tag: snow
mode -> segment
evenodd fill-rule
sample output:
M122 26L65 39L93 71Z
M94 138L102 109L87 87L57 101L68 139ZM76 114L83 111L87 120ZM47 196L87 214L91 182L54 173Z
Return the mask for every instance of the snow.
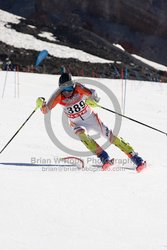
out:
M144 62L144 63L149 65L158 70L167 71L167 66L162 65L155 62L149 60L137 55L133 54L132 55L132 56L141 61Z
M30 49L38 51L43 51L41 50L47 49L50 55L57 57L64 58L73 58L81 61L88 62L88 61L94 63L113 63L113 61L104 59L90 54L80 50L71 48L67 46L61 45L56 44L43 41L40 40L31 35L20 33L13 29L11 29L11 25L7 24L9 23L13 23L18 24L23 17L18 16L7 12L0 9L0 34L4 34L0 36L0 41L11 46L13 46L16 48L23 48L28 50ZM159 70L166 71L167 67L165 66L151 61L134 54L131 55L133 56L139 60ZM54 41L58 41L53 35L52 33L48 32L43 32L37 35L40 37L44 37L53 42ZM121 45L117 44L112 44L116 47L124 51L124 49ZM35 26L29 25L28 26L28 27L35 28Z
M114 46L124 51L126 50L121 46L122 45L117 44L113 44Z
M44 38L46 38L51 41L57 41L57 40L52 33L48 32L43 32L37 35Z
M167 66L151 61L140 56L135 54L131 54L132 56L148 65L158 70L167 71ZM113 44L114 46L124 51L126 50L121 46L122 45L117 44Z
M19 23L21 18L21 17L16 16L7 12L0 10L0 34L4 34L0 36L0 41L11 46L13 46L16 48L21 48L33 50L40 51L47 49L48 53L53 56L63 58L72 58L77 59L81 61L88 61L94 63L109 63L112 61L104 59L103 59L80 50L71 48L70 47L42 41L29 34L24 34L13 29L6 25L8 22L13 23Z
M36 29L36 27L32 25L26 25L29 27L33 29Z
M9 22L9 23L13 23L18 24L20 21L20 19L24 19L24 18L10 13L2 10L0 8L0 22L4 23L5 24Z
M94 249L99 250L121 250L125 249L134 250L164 250L167 246L167 164L167 157L166 153L167 139L165 135L125 119L123 120L119 134L134 146L134 147L148 162L148 168L139 174L132 170L103 172L96 168L89 168L88 160L97 160L94 156L81 158L85 161L85 171L56 166L56 158L68 156L66 152L61 151L48 137L44 124L43 115L38 109L31 118L8 146L0 155L0 245L3 250L52 250L57 249L90 250ZM4 97L0 97L1 106L0 113L1 117L0 124L0 150L7 142L35 108L35 101L38 96L43 96L47 99L57 87L58 76L41 74L6 72L0 71L1 82L0 91L1 96L4 88ZM131 81L127 80L126 115L162 130L166 132L167 118L167 107L166 103L167 85L162 83ZM79 150L84 151L85 147L78 141L68 135L64 130L61 118L62 110L58 105L52 112L52 126L57 137L68 147ZM112 109L113 105L110 99L100 86L107 86L114 94L121 103L121 90L122 84L121 80L94 79L99 82L99 87L95 87L101 97L101 105ZM113 114L97 108L97 111L104 122L113 129L115 118ZM128 158L112 145L107 150L110 156L123 162ZM45 163L41 166L44 160L53 165L50 169ZM32 158L38 160L39 166L34 166ZM129 162L121 167L133 167ZM103 143L102 138L97 141Z

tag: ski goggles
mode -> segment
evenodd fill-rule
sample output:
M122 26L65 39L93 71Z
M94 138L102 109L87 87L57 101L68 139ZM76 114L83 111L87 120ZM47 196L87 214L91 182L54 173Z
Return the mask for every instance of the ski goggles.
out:
M64 88L63 88L62 92L71 92L75 89L74 88L73 86L69 86Z

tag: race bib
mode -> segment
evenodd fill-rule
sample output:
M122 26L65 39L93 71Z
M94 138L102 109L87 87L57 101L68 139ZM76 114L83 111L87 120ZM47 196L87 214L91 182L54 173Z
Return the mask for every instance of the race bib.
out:
M83 100L69 107L65 107L67 108L65 110L68 115L75 114L80 112L84 110L86 106L84 101Z

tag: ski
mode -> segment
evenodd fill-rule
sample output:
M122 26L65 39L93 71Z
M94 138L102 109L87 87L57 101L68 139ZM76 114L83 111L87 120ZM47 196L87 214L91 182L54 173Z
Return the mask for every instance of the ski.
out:
M136 167L136 171L139 173L144 170L147 166L146 160L145 162L144 160L143 164L139 165L141 166Z
M108 161L102 165L102 170L105 171L114 165L114 158L112 158L112 159Z
M66 163L71 164L71 166L76 167L81 170L88 171L94 171L92 172L99 171L110 171L117 172L129 170L134 171L137 173L139 173L143 171L147 166L147 162L145 160L141 165L137 167L134 165L133 167L123 166L119 165L115 163L115 158L113 158L109 161L108 161L102 165L98 164L92 164L88 166L85 166L84 160L80 158L73 156L66 156L68 157L60 158L60 160Z

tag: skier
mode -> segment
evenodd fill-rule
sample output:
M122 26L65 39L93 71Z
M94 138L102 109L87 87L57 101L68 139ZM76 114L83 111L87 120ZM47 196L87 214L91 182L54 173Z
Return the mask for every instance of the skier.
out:
M66 73L62 73L59 79L59 88L50 98L47 103L46 103L44 98L38 97L37 102L41 108L42 113L45 114L48 112L58 104L63 105L64 112L67 116L69 120L69 124L73 131L79 138L84 145L94 154L101 160L102 164L102 169L105 170L113 164L107 152L101 148L94 139L88 134L90 130L94 130L95 132L99 132L102 136L108 139L110 143L115 145L127 155L136 166L137 173L139 172L145 167L145 163L141 157L134 150L130 144L125 142L121 137L115 136L109 128L102 122L98 116L98 114L93 111L91 107L96 107L100 99L97 95L96 91L92 89L87 88L83 85L79 83L73 82L71 74L64 72Z

